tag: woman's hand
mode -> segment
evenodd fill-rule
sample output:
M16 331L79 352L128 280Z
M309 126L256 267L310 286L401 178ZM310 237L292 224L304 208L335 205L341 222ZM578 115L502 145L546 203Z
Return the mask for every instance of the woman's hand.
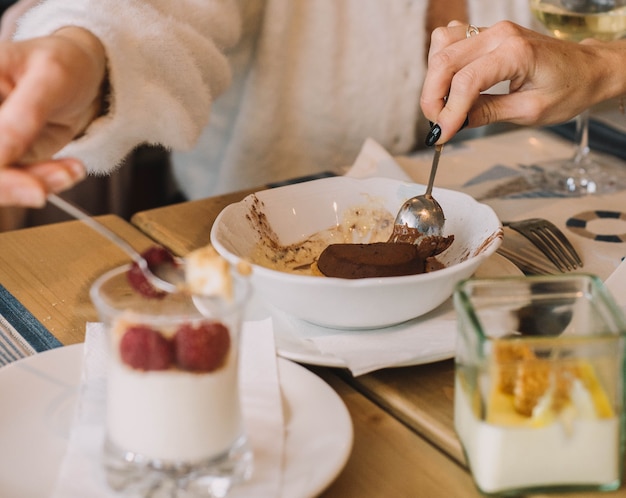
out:
M51 160L52 156L72 140L82 134L87 127L103 110L103 88L106 81L106 61L104 49L98 39L90 33L80 28L67 27L47 37L0 44L0 174L0 205L43 206L47 192L56 192L69 188L85 176L84 166L74 159Z
M433 32L429 57L429 65L421 97L422 110L429 120L438 124L442 131L437 143L444 143L454 136L468 117L470 128L503 121L524 125L543 125L566 121L592 105L623 93L626 88L626 78L619 69L626 64L626 42L603 43L587 40L578 44L559 40L524 28L508 21L503 21L489 28L481 28L480 33L467 38L466 25L454 21L444 28L438 28ZM510 81L509 95L490 95L480 93L503 81Z

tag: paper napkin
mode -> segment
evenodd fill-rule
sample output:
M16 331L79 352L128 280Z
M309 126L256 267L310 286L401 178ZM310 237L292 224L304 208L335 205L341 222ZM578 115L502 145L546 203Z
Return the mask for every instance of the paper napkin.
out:
M261 321L245 322L243 326L240 374L243 412L246 429L254 454L254 472L250 481L233 489L229 496L233 498L256 496L271 497L281 497L284 441L284 424L271 318ZM100 323L90 323L87 327L80 392L67 450L52 498L115 498L119 496L111 491L106 485L100 459L104 435L106 346L104 329Z
M409 175L402 169L388 151L372 138L368 138L364 143L354 163L346 172L344 176L355 178L364 178L379 177L390 178L403 181L413 182Z
M272 313L276 324L288 330L297 330L300 339L311 343L322 354L332 356L341 360L354 376L362 375L383 368L431 362L451 358L454 354L456 331L456 315L451 299L434 310L419 318L390 327L367 330L342 330L319 327L276 310Z
M604 282L606 286L612 294L617 304L626 312L626 260L623 260L618 266L608 277Z

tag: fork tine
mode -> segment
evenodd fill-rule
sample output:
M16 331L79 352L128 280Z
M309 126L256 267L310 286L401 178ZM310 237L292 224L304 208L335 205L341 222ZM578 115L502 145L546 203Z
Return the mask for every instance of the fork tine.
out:
M548 259L562 272L569 271L583 266L582 260L570 242L565 236L554 224L547 220L539 218L526 219L518 222L503 222L503 226L508 226L524 236L543 252Z
M544 232L536 228L529 228L528 231L523 233L526 237L538 247L555 265L562 272L572 269L560 258L559 252L554 250L554 244L549 240L551 239L545 237Z
M557 246L559 251L571 264L575 268L584 266L581 259L569 241L560 230L553 226L546 224L544 229L546 234L553 238L558 240Z
M558 261L561 267L565 268L565 270L570 271L577 268L576 261L569 257L563 246L548 227L542 227L544 226L535 228L534 232L541 241L548 253L548 256L553 256L552 261Z

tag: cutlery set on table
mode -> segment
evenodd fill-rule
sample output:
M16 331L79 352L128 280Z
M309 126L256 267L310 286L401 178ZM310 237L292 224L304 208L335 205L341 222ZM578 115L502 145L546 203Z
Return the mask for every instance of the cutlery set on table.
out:
M572 271L583 267L583 262L570 241L561 230L548 220L539 218L532 218L513 222L503 222L503 226L514 230L526 238L537 250L532 253L526 253L518 246L516 250L506 246L507 237L505 236L503 245L498 249L499 253L511 261L527 274L540 274ZM545 262L553 264L553 270L545 268ZM536 259L540 260L539 265Z

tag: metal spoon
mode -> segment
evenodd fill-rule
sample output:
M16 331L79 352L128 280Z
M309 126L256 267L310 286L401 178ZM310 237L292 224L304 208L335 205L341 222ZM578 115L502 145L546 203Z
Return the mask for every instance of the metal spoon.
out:
M445 223L445 218L443 210L439 204L432 196L432 191L435 177L443 145L436 145L430 175L425 193L408 199L401 207L395 219L394 225L394 229L388 242L393 242L406 241L408 235L412 242L416 243L425 236L442 236Z
M87 213L75 205L59 197L55 194L49 194L47 198L49 202L76 219L78 219L103 236L115 244L121 249L127 253L138 266L149 282L156 288L162 291L169 293L177 292L180 288L180 284L184 282L184 273L182 268L175 270L169 265L163 269L162 274L157 275L151 271L145 258L124 240L105 226L97 221Z

